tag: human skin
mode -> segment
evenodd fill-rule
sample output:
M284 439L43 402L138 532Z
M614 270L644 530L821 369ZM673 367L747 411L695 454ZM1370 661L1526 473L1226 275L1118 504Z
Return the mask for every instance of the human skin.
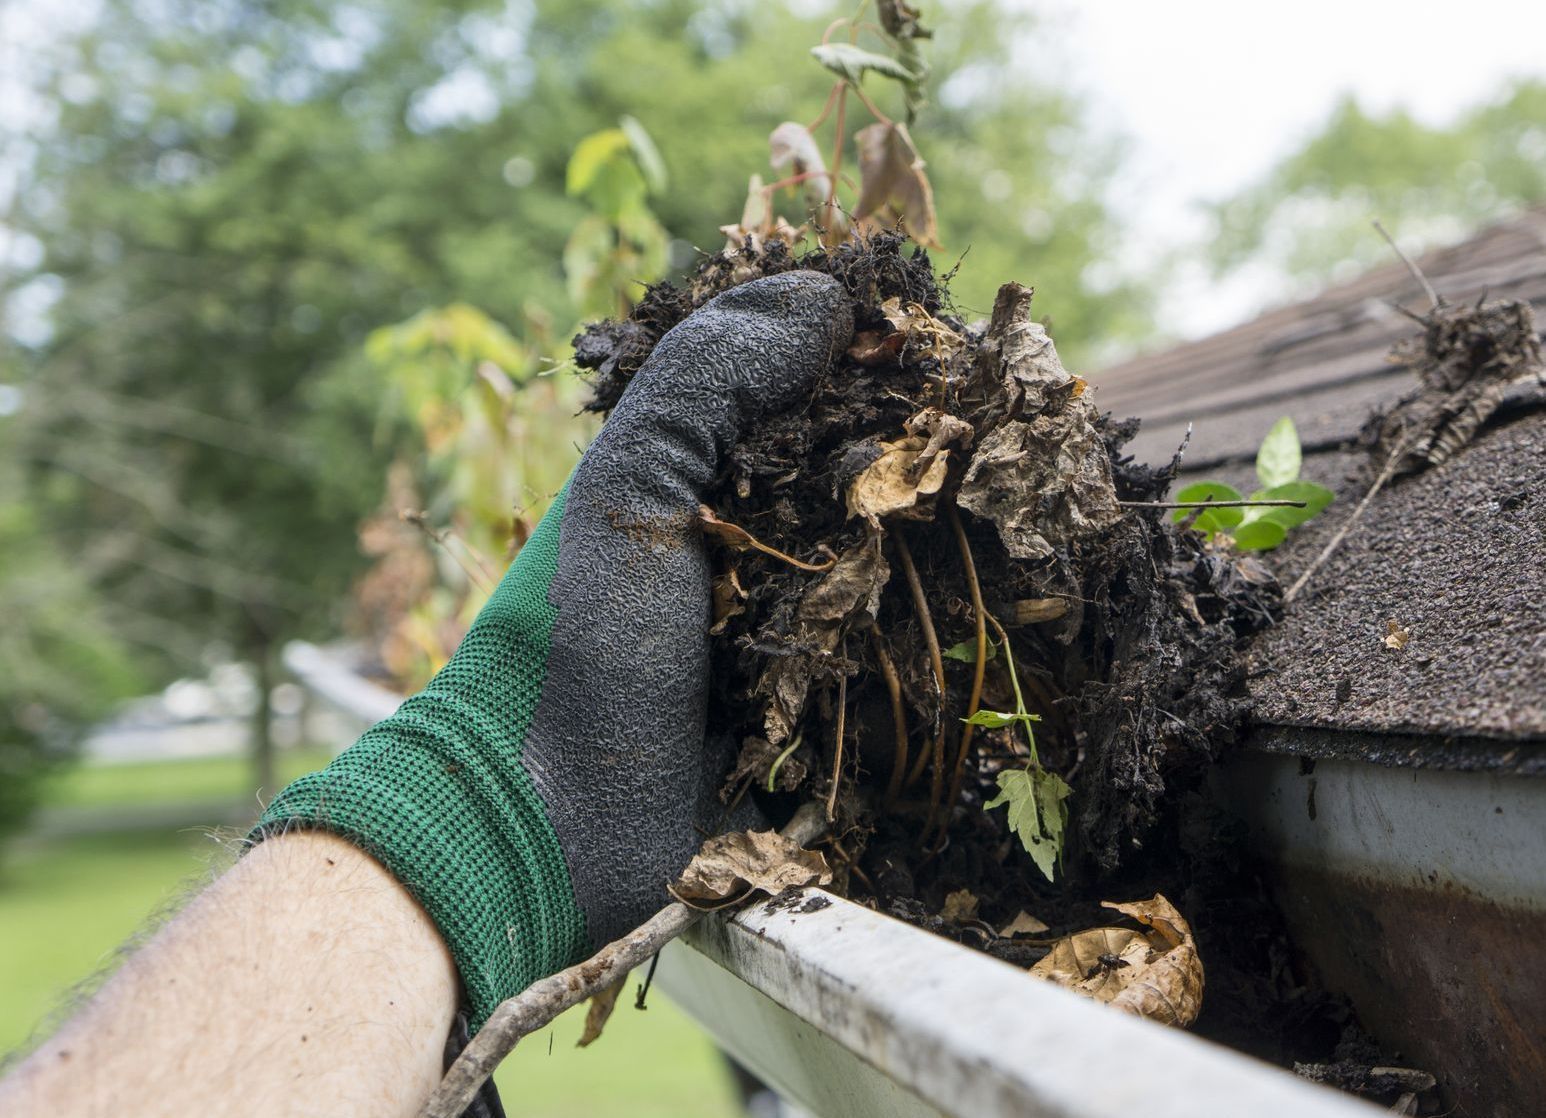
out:
M136 951L75 1017L0 1082L0 1113L12 1118L268 1115L390 1118L416 1114L442 1075L444 1050L459 998L458 976L440 936L415 899L373 859L341 838L319 832L298 832L272 838L257 846Z

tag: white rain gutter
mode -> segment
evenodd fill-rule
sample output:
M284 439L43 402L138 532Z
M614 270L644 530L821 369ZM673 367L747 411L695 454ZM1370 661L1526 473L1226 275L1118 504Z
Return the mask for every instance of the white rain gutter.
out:
M1179 1030L1136 1019L1045 983L1008 964L818 890L807 890L797 903L765 902L731 916L711 915L661 954L657 981L722 1047L787 1099L824 1118L906 1118L913 1115L965 1115L980 1118L1369 1118L1380 1110ZM402 697L360 677L334 652L296 641L284 649L284 664L306 688L366 726L393 712Z

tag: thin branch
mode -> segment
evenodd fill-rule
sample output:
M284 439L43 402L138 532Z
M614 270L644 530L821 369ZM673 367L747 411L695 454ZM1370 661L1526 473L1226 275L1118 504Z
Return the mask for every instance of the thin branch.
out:
M894 801L901 789L901 783L907 767L908 747L905 709L903 705L900 683L895 667L884 645L883 639L878 629L872 627L871 632L877 661L883 674L891 701L895 742L893 766L885 798L888 803Z
M421 510L401 509L398 514L400 520L416 527L428 538L443 549L458 565L472 582L486 597L492 595L494 589L487 580L484 573L472 565L449 544L450 532L438 532L429 525L427 512Z
M1292 603L1310 579L1338 548L1348 533L1360 519L1374 497L1390 479L1410 447L1411 441L1407 440L1397 447L1358 505L1316 557L1298 577L1285 593L1284 604Z
M1425 275L1400 247L1379 219L1374 219L1372 223L1374 227L1381 235L1422 288L1429 299L1432 309L1437 310L1442 306L1442 301Z
M560 1013L624 978L699 920L703 913L675 901L620 939L608 945L587 960L534 983L519 994L502 1002L452 1065L419 1114L421 1118L459 1118L483 1084L523 1037L551 1023ZM804 803L781 833L804 846L816 839L827 829L819 804Z
M957 510L954 505L949 505L948 513L962 558L976 620L977 638L977 656L973 686L966 716L968 720L976 714L981 700L986 666L986 612L972 552ZM975 727L968 721L963 726L948 795L941 806L936 795L931 794L931 826L934 822L934 812L942 810L942 816L937 820L942 844L948 830L949 811L960 795L966 763Z
M819 115L807 127L807 131L814 133L819 126L824 123L834 107L836 97L844 82L840 78L833 86Z
M1175 509L1247 507L1285 507L1306 508L1308 502L1301 500L1275 499L1252 500L1236 500L1187 502L1139 501L1117 501L1118 506L1132 508Z
M838 708L837 712L833 771L831 785L826 803L826 818L829 823L835 820L835 808L842 771L844 745L846 710L846 694L847 674L846 670L839 675L838 692ZM842 653L843 659L847 661L846 644L845 639Z
M912 597L914 606L930 657L936 683L939 705L936 715L935 737L942 740L936 744L936 753L941 749L944 730L943 712L946 699L946 681L939 641L919 576L908 546L899 526L892 532ZM906 779L909 786L920 778L928 754L921 751Z

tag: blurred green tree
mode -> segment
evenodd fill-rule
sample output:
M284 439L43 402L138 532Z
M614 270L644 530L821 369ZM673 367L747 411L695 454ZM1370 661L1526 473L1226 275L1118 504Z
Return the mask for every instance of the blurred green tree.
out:
M671 187L651 201L678 269L721 242L717 227L738 217L749 173L767 169L767 135L781 120L814 116L832 78L807 55L831 14L777 2L658 0L387 0L370 6L306 0L104 0L86 25L28 60L39 120L11 153L22 178L2 221L38 251L3 292L48 325L27 344L17 450L37 483L39 524L106 597L191 639L166 641L140 659L149 676L179 671L185 646L215 645L255 664L262 692L282 640L337 631L360 560L355 527L380 502L387 463L424 433L390 408L391 388L362 346L371 331L431 306L471 303L524 342L576 317L561 267L565 245L590 210L564 187L574 143L631 115L655 138ZM943 80L914 132L934 183L948 263L970 248L953 288L963 312L985 312L997 284L1013 277L1044 289L1039 302L1071 358L1144 329L1148 303L1135 284L1092 282L1090 268L1119 232L1099 198L1114 155L1084 134L1077 102L1015 69L1009 50L1031 25L992 0L941 11L930 59ZM274 790L262 749L259 784Z
M1352 276L1390 258L1388 248L1369 223L1378 218L1407 249L1461 238L1481 226L1546 199L1546 80L1512 82L1495 100L1461 113L1451 126L1428 126L1400 107L1383 114L1368 114L1352 96L1342 100L1319 131L1298 151L1285 158L1257 184L1213 208L1218 231L1211 248L1215 268L1223 274L1247 262L1275 266L1305 289Z

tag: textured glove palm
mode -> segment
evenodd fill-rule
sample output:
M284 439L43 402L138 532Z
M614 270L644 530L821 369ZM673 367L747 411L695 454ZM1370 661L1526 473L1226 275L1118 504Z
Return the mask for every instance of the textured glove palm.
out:
M502 999L623 933L660 905L664 883L681 869L720 810L712 792L723 765L705 755L703 740L708 662L709 573L695 516L700 497L741 430L761 416L797 402L846 343L852 330L848 299L836 282L812 272L791 272L742 285L714 299L666 335L630 384L602 431L444 669L428 685L321 771L300 779L277 796L261 820L258 837L292 826L321 827L350 837L377 858L418 898L442 932L462 975L474 1031Z

